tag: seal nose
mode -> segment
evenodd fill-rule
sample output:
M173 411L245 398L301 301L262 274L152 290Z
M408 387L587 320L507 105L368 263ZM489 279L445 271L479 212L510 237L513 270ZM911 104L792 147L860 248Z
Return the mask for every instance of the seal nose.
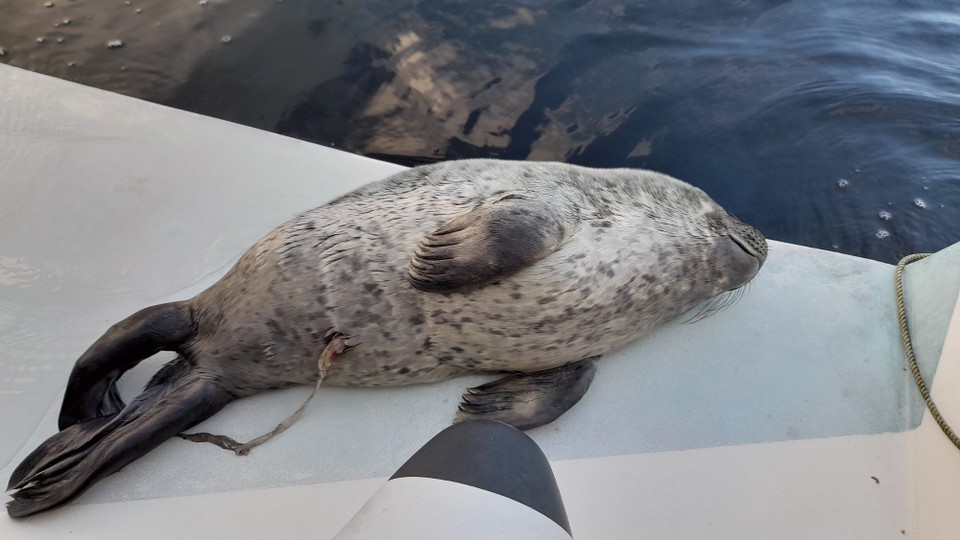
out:
M728 228L731 239L735 242L745 251L758 259L761 265L765 262L768 252L768 247L765 237L755 228L742 222L731 216Z

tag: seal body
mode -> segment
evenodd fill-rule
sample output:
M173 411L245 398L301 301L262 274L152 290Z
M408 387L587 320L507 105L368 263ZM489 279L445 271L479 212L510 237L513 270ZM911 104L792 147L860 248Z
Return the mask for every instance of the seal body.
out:
M469 371L540 371L613 350L723 291L738 287L754 276L762 260L740 249L730 237L730 226L746 230L699 189L659 173L633 170L597 170L555 163L494 162L480 160L445 163L408 170L303 214L282 225L251 248L227 276L191 302L199 328L189 352L237 381L237 392L255 391L285 383L309 383L316 378L316 363L329 329L352 335L360 345L332 365L324 384L376 386L436 381ZM552 210L563 227L558 247L535 263L484 287L442 294L423 293L410 283L411 260L423 238L448 223L479 208L513 201L521 213L529 200ZM456 247L478 259L477 266L503 256L491 243L472 237ZM499 240L515 250L529 249L518 236ZM486 230L476 230L476 237L491 234Z
M59 430L24 460L11 475L9 515L19 518L65 503L98 480L145 454L157 445L208 418L231 401L266 389L315 382L326 367L318 368L318 358L332 360L324 384L378 386L431 382L470 372L511 372L506 377L466 391L456 419L495 419L525 430L557 419L585 394L595 374L597 357L645 334L706 300L746 284L766 260L766 241L758 231L732 217L699 189L659 173L626 169L598 170L562 164L469 160L414 168L365 187L288 221L257 242L220 281L190 300L149 307L114 325L78 359L69 378L59 418ZM180 354L158 371L139 397L125 405L115 383L127 369L162 349ZM215 434L190 434L190 440L206 440L245 454L252 447Z

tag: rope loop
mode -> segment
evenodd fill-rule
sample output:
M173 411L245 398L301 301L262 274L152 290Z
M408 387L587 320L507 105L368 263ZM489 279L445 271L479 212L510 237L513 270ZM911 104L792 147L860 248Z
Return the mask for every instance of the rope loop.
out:
M920 372L914 352L910 336L904 299L902 280L905 266L914 262L929 257L929 253L908 255L900 260L896 266L895 281L898 318L903 346L908 365L920 394L932 416L947 437L960 450L960 439L943 418L931 396Z

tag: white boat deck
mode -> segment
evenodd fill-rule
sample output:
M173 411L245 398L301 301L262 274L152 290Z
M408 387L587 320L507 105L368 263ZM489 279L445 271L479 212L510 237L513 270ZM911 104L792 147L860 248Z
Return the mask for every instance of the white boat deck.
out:
M891 265L775 242L767 263L744 299L721 313L697 323L677 322L603 361L587 397L557 422L530 432L553 464L576 538L960 538L960 454L931 421L905 368L896 321ZM65 381L75 358L112 323L147 305L191 296L220 277L246 247L283 220L400 168L311 144L120 96L0 65L0 433L0 476L5 481L19 460L53 432ZM451 421L462 390L487 378L467 377L436 384L393 389L323 388L298 425L243 458L213 447L174 439L97 485L69 506L17 522L0 514L1 538L181 538L330 538L405 459ZM906 289L917 355L944 415L960 427L960 339L960 317L953 317L960 289L960 245L908 267ZM232 404L200 428L243 440L266 432L300 404L308 387L264 394ZM121 390L129 399L168 355L145 361L122 381Z

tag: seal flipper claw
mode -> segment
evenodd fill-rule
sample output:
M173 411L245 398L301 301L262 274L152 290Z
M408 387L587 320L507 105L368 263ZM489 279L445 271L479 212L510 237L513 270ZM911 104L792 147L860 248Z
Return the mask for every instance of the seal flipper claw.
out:
M596 371L598 355L589 358L544 371L513 374L503 378L468 390L463 396L454 422L475 419L498 420L522 430L532 429L552 422L579 401L587 391Z
M178 350L196 332L186 304L182 302L174 302L146 308L115 324L80 356L73 368L69 378L58 421L61 430L83 421L115 414L121 411L125 406L116 388L116 382L122 374L143 360L162 350Z
M68 502L99 480L121 469L181 431L191 427L211 416L236 397L220 387L210 375L189 367L185 361L178 359L164 366L142 393L118 414L71 425L43 442L15 471L10 480L11 500L7 506L9 516L16 518L25 517Z
M467 292L487 285L516 272L555 251L578 224L575 212L570 211L559 201L525 198L515 195L508 195L480 206L454 219L423 239L412 256L408 270L408 277L413 286L421 291L442 293Z
M73 449L84 446L97 436L99 430L117 415L97 418L76 424L68 429L54 434L24 459L11 474L6 490L10 491L21 487L26 484L25 479L35 474L49 465L52 456L62 455Z

